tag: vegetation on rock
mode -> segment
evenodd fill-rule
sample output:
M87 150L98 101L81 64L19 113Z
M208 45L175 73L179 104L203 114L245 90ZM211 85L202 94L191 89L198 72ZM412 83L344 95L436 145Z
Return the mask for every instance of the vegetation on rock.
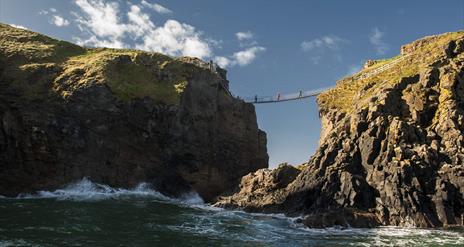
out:
M24 89L25 97L33 97L32 92L37 92L36 88L26 88L24 84L25 75L40 72L42 78L52 81L54 90L63 97L68 97L78 90L87 87L97 84L107 85L119 100L126 101L136 98L150 97L166 104L178 104L180 97L192 76L207 69L189 62L182 58L177 59L158 53L124 49L94 48L85 48L63 41L58 40L27 30L15 28L5 24L0 24L0 62L7 65L10 77L17 82L18 90ZM49 73L46 77L44 73Z
M318 96L322 125L319 149L301 169L297 177L285 187L267 186L273 184L274 177L265 175L277 172L261 170L244 177L238 193L218 201L217 206L236 207L255 212L285 213L291 215L305 215L301 222L311 227L326 227L336 225L362 227L385 225L428 227L464 226L464 45L464 32L454 32L420 39L402 47L400 57L376 62L371 62L359 73L339 81L334 88ZM257 186L252 182L262 179L261 186Z
M0 195L11 196L43 190L53 190L87 176L91 181L117 187L132 187L142 182L149 183L160 192L173 197L195 190L206 202L212 200L221 193L237 185L241 177L260 168L267 167L266 134L258 128L253 105L230 96L227 91L228 82L225 71L199 59L190 57L174 58L157 53L123 49L85 48L29 31L0 24Z
M464 32L459 32L453 32L424 38L404 47L405 52L392 58L379 60L375 61L375 64L351 76L342 79L337 82L337 86L325 92L318 96L318 105L322 110L329 109L337 109L348 114L356 108L363 107L367 107L369 98L373 95L379 94L382 89L398 82L403 78L418 74L429 66L433 61L437 61L446 57L444 46L453 40L464 38ZM372 71L401 57L402 56L409 56L400 62L395 64L387 70L364 79L357 78ZM359 98L359 92L363 92Z

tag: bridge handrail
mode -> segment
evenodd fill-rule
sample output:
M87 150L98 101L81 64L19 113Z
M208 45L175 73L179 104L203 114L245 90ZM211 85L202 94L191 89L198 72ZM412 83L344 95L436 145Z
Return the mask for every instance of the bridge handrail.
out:
M355 79L365 79L382 72L390 68L394 65L402 61L408 57L412 55L412 53L409 54L405 55L404 55L397 58L367 73L364 73L355 77Z
M330 88L320 88L320 89L305 91L301 91L296 93L284 94L279 94L272 96L255 96L243 98L244 101L248 103L266 103L277 102L295 100L300 99L317 96L318 95L323 92L329 89Z
M279 94L272 96L259 96L257 95L249 97L242 98L245 102L250 103L268 103L295 100L316 96L331 88L329 87L327 88L322 88L313 90L305 91L300 91L296 93L284 94ZM390 68L401 61L413 54L408 54L399 57L377 68L376 68L369 72L360 74L356 74L352 77L356 79L365 79L382 72Z

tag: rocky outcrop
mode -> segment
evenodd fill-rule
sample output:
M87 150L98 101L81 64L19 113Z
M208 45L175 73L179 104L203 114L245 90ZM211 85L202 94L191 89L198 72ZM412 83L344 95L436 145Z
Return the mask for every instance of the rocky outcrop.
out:
M275 169L262 169L244 176L241 180L239 190L232 195L219 198L215 205L216 206L227 208L234 208L239 207L247 211L253 212L254 211L261 211L263 205L272 205L284 195L280 192L290 184L298 175L301 171L291 165L283 164Z
M373 62L356 75L337 82L337 86L319 96L318 101L322 123L322 130L319 148L296 178L286 186L264 186L272 181L272 176L264 176L263 186L251 186L250 181L259 180L263 173L272 175L273 171L261 170L242 178L241 190L233 195L221 199L216 205L224 207L236 207L255 212L283 212L289 215L302 215L302 222L311 227L324 227L334 225L369 227L380 225L434 227L463 225L464 205L464 59L464 34L460 32L427 37L405 46L401 49L403 57Z
M257 169L267 167L266 134L258 129L254 106L230 96L225 71L193 58L174 59L160 54L129 50L101 49L87 49L28 31L0 24L0 195L10 196L55 188L84 177L93 181L119 187L130 187L142 182L150 182L163 193L176 196L193 189L208 201L238 184L242 176Z

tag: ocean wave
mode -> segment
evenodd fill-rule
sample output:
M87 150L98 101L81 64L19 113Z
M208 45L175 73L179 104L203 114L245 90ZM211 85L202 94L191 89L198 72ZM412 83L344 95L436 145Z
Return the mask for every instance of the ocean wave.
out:
M42 199L51 198L59 200L88 201L95 201L111 199L117 199L132 198L136 197L145 198L157 199L161 201L191 204L201 204L204 202L197 193L192 191L177 198L173 198L166 196L155 190L147 183L141 183L133 188L132 189L116 188L103 184L95 183L87 178L83 178L82 180L70 184L60 189L53 191L41 191L31 194L21 194L15 199Z
M9 241L4 240L0 240L0 247L7 247L24 246L38 246L34 244L23 239L15 239L13 240L7 240Z
M189 205L197 205L200 207L207 204L204 204L204 200L199 196L199 194L194 191L191 191L182 195L178 198L171 198L169 199L178 202L185 203Z
M461 232L452 231L441 229L427 229L391 226L383 226L375 228L346 228L334 227L318 229L301 226L294 226L293 230L297 229L305 233L306 237L319 237L336 238L359 239L369 240L370 243L359 244L365 246L426 246L439 244L440 245L450 245L454 246L464 242L464 234ZM353 243L353 245L360 246L358 245Z
M131 189L114 188L107 185L92 182L87 177L81 180L54 191L40 191L34 194L22 195L17 198L18 200L48 198L59 200L82 201L100 201L110 199L122 200L129 199L136 204L140 202L155 202L149 208L156 207L158 202L178 205L175 215L176 221L171 223L154 220L150 222L142 222L147 232L163 232L167 230L181 235L199 236L220 241L253 244L264 244L282 246L320 245L335 246L392 246L405 245L409 246L428 245L458 245L464 242L464 233L460 231L450 231L438 229L428 229L389 227L382 227L370 229L343 228L337 227L318 229L309 228L298 222L293 218L280 214L247 213L239 210L228 210L205 204L195 191L188 193L178 198L170 198L153 189L148 183L142 183ZM50 231L60 233L64 233L69 231L81 233L94 228L100 231L105 228L94 225L88 225L78 222L66 227L58 226L41 225L32 227L24 227L23 231ZM0 246L28 245L16 240L2 241L1 237L5 229L0 229ZM155 211L150 210L151 214L155 213L154 219L158 218ZM90 204L85 207L94 207Z

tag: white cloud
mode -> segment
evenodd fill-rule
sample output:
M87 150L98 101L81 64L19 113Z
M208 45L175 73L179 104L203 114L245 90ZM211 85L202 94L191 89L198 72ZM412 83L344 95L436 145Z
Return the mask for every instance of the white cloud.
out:
M149 51L158 52L173 56L191 56L203 59L209 59L213 57L220 67L239 66L244 66L249 64L256 59L257 55L265 50L265 48L257 45L253 39L254 35L250 32L240 32L243 34L236 34L238 40L248 40L247 48L240 51L236 52L229 56L214 56L213 48L220 47L221 42L204 36L203 32L199 31L194 27L188 24L171 19L160 25L155 24L151 19L149 10L154 10L159 13L167 13L168 9L163 10L155 5L144 0L139 4L133 4L130 2L111 2L103 0L74 0L75 4L80 9L72 14L76 18L76 22L83 35L74 38L77 43L82 45L98 47L125 48L134 48ZM126 6L119 6L123 4L127 4L127 12L122 11Z
M249 31L245 31L247 32L238 32L235 34L237 38L239 41L248 40L254 38L254 34L251 32Z
M119 7L118 3L112 2L105 2L101 0L75 0L75 4L79 7L84 15L82 16L77 16L77 20L79 24L79 28L83 31L89 31L95 39L104 40L101 42L109 44L113 43L115 44L122 43L121 39L123 38L126 27L125 25L121 23L118 17L119 11ZM110 45L110 47L120 48L118 45ZM95 43L89 40L88 45Z
M61 27L67 26L71 23L68 20L59 15L57 9L53 8L49 8L48 10L43 10L39 11L39 14L42 15L51 15L50 23L56 26Z
M144 0L142 0L141 4L146 7L150 8L161 14L169 14L173 12L169 9L161 5L156 3L152 4Z
M338 62L342 62L342 56L336 52L343 44L350 43L347 39L342 38L335 35L327 35L307 41L303 41L300 45L301 49L305 52L312 54L308 59L314 64L319 64L322 59L328 55L324 54L329 51L331 56L335 60Z
M369 40L370 42L374 47L377 53L378 54L383 55L381 54L385 54L388 49L388 45L382 40L385 34L385 33L381 31L380 31L377 27L373 29L369 37Z
M159 52L174 56L194 56L204 59L212 56L212 50L210 46L210 42L203 38L202 33L197 31L194 27L174 20L168 20L161 26L157 26L150 20L150 16L142 10L141 6L137 5L131 5L127 14L127 21L123 22L118 16L122 16L118 3L111 3L100 0L75 0L76 4L82 10L82 15L76 14L81 30L86 30L90 35L87 39L75 38L81 44L93 46L102 46L116 48L129 47L145 50ZM145 2L145 5L150 3Z
M231 67L236 65L241 66L245 66L249 64L254 60L256 59L258 53L264 52L266 49L263 47L259 46L255 46L238 52L235 52L232 56L228 57L218 56L214 58L215 62L222 68Z
M229 67L229 66L231 63L232 62L229 58L221 56L218 56L214 58L215 63L221 67L224 68Z
M69 21L62 17L58 15L54 15L52 18L52 23L57 26L60 27L67 26L69 25Z
M258 42L255 40L255 36L251 31L247 31L245 32L237 32L235 35L238 40L241 47L248 47L257 46Z
M130 24L126 25L127 31L128 31L138 36L144 35L147 31L148 32L156 27L155 26L151 21L150 18L147 14L141 12L141 8L135 5L130 6L130 10L127 15L129 20Z
M212 51L208 43L201 39L201 33L197 32L194 27L187 24L183 24L173 20L169 20L162 26L146 31L143 37L143 42L135 47L139 49L155 51L175 56L183 55L186 56L193 56L201 58L211 57Z
M39 14L42 15L48 15L50 13L56 13L57 11L58 10L54 8L50 8L47 10L43 10L39 11Z
M21 29L29 30L29 29L21 25L11 24L9 24L10 26Z
M234 56L232 56L238 65L241 66L247 65L253 61L256 57L257 53L265 51L265 49L264 47L256 46L246 49L247 50L237 52L232 55Z
M85 39L83 39L79 37L74 37L74 41L75 40L77 44L85 46L98 47L120 48L127 48L127 45L122 42L123 41L117 40L109 40L101 39L97 37L94 35L91 36Z
M330 36L325 36L308 41L304 41L301 43L301 47L303 51L307 52L315 50L320 50L327 49L334 50L338 49L340 45L347 42L348 41L344 39L334 35L328 35Z

